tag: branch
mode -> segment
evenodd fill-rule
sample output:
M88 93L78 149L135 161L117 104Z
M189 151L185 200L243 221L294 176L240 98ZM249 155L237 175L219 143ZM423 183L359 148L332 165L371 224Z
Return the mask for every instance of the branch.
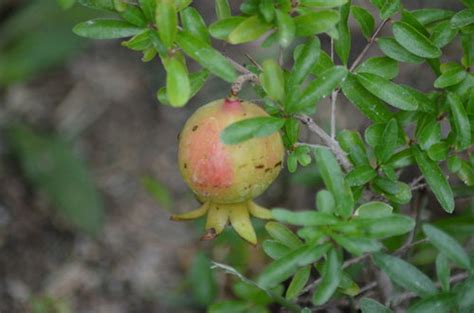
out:
M319 136L325 145L329 147L343 167L345 171L349 171L352 167L352 165L347 157L346 153L342 150L339 144L335 139L330 136L319 126L315 122L310 116L302 114L296 114L294 117L299 120L305 125L314 133Z
M242 88L243 84L248 81L255 83L258 83L258 78L255 74L251 73L248 73L241 75L232 83L230 95L235 97L239 93Z

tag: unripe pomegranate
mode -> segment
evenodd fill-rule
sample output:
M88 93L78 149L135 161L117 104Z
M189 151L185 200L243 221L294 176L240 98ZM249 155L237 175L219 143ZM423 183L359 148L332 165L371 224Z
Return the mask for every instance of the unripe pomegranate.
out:
M266 137L255 138L233 145L225 145L219 137L223 129L232 124L241 120L261 116L269 116L266 112L255 104L235 99L220 99L205 105L198 109L187 121L180 135L178 159L180 171L185 181L203 204L199 209L184 214L171 216L173 220L185 220L194 219L207 213L206 233L202 239L210 239L221 233L229 221L240 236L253 244L257 243L256 235L250 220L250 214L257 218L268 219L272 217L270 211L254 203L252 199L262 194L278 175L281 169L284 155L284 148L280 135L276 133Z

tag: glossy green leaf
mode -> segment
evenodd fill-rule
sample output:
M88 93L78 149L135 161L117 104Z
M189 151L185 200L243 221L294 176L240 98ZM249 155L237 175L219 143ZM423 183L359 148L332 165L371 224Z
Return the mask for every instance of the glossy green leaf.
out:
M199 252L194 256L189 275L189 279L190 285L193 291L194 298L199 304L204 306L209 305L213 302L217 294L217 286L211 266L211 262L207 256L203 252Z
M171 47L175 41L178 30L178 21L176 8L175 4L173 0L157 0L156 6L155 17L156 23L159 33L160 38L167 47Z
M474 298L471 296L474 292L474 279L471 275L458 291L457 294L457 300L456 298L459 308L459 312L462 313L469 313L473 311L474 307Z
M398 62L391 58L385 57L373 57L369 58L356 68L356 72L361 73L371 73L382 77L386 79L390 80L394 78L398 75L399 71L398 66Z
M274 5L273 0L260 0L259 5L259 11L265 22L270 23L272 22L275 16L275 9Z
M184 52L199 63L208 70L226 81L233 82L237 77L236 71L232 65L223 55L206 43L196 38L191 34L187 32L180 32L177 38L177 42Z
M354 203L353 196L350 187L345 180L341 169L334 155L326 148L319 147L315 149L315 157L323 180L327 188L334 196L336 200L336 213L341 216L346 218L351 215Z
M352 4L351 10L352 14L359 25L362 33L365 38L368 39L371 37L374 31L375 25L375 21L370 12L365 9L365 8L353 5Z
M392 30L396 41L407 50L416 55L425 58L435 58L440 57L441 53L440 49L436 46L425 36L417 30L412 26L404 22L395 22L392 26Z
M302 46L301 50L298 50L299 53L295 53L295 61L292 70L288 79L288 88L297 88L302 81L308 76L319 58L321 49L320 44L318 37L313 38L315 39L310 39Z
M358 256L362 255L363 253L370 252L370 253L380 251L384 246L378 241L374 239L358 237L358 236L351 237L340 235L332 234L331 237L340 245L346 250L352 254Z
M436 267L436 271L439 283L444 291L449 291L450 287L450 281L449 283L450 275L450 269L448 260L446 256L441 251L437 256L435 261Z
M285 91L283 71L279 65L275 60L271 59L266 59L262 64L263 72L260 76L260 80L263 88L268 95L273 99L279 101L283 101L285 96Z
M57 2L61 7L63 9L68 9L72 7L75 3L75 0L57 0Z
M380 253L376 253L373 257L376 265L384 272L385 272L392 281L399 286L405 289L421 296L427 296L435 294L437 290L434 284L428 276L427 276L413 265L397 257Z
M390 17L400 10L401 5L400 0L385 0L383 5L380 10L380 16L382 20L384 20Z
M245 18L240 16L236 16L234 17L230 17L221 19L217 21L209 26L209 31L212 36L213 37L217 39L224 40L228 40L228 37L231 32L240 24L245 20Z
M208 313L230 313L228 312L237 313L244 313L249 310L248 309L249 305L246 301L232 300L223 300L225 301L221 301L211 304L208 309Z
M138 51L142 51L147 49L151 47L152 43L150 37L151 30L146 30L134 36L129 40L124 42L122 42L122 46L124 46L132 50Z
M295 36L296 28L295 24L292 17L287 13L280 9L275 10L277 25L278 28L277 33L278 40L280 45L285 48L289 46L292 43Z
M295 32L296 36L310 36L321 33L326 32L333 28L338 23L340 18L339 13L333 10L325 10L316 12L311 12L295 17L294 19L296 30Z
M209 33L206 25L202 17L196 9L192 7L188 7L183 10L180 13L181 20L183 28L191 34L195 36L201 40L210 43Z
M253 41L261 37L265 33L270 30L272 24L268 24L264 21L258 16L254 15L247 18L234 29L229 35L228 39L231 44L239 44L248 42Z
M433 295L424 299L420 300L408 308L407 313L440 313L451 312L451 310L456 304L456 298L454 294L450 293L440 293L442 294Z
M262 243L262 247L265 253L273 259L278 259L288 254L288 253L292 250L283 244L279 241L275 240L266 240Z
M412 94L405 89L399 85L392 82L374 74L368 73L358 73L357 76L358 81L370 92L377 97L395 107L403 110L410 111L415 111L418 107L416 99L412 95Z
M384 130L382 134L381 143L375 147L375 153L379 162L382 163L386 163L390 158L393 154L398 145L397 143L398 141L399 128L396 119L392 118L386 125Z
M319 260L327 251L331 245L327 243L322 245L313 245L315 244L301 246L280 259L274 261L264 269L257 280L258 284L263 287L273 287L293 275L299 268L313 263Z
M355 221L356 225L362 230L364 234L370 238L382 239L404 234L408 233L413 229L415 225L415 221L411 218L407 216L403 215L396 214L392 214L388 216L383 216L376 218L358 217Z
M464 149L468 147L471 143L471 131L469 119L467 113L461 100L456 94L452 93L448 93L447 100L448 104L449 104L454 122L454 127L456 131L457 142L460 149Z
M284 126L286 120L279 118L273 117L267 116L269 117L259 117L246 119L232 124L224 129L221 134L221 139L223 143L230 145L239 143L255 137L265 137L270 135L277 131Z
M417 129L416 127L415 137L418 142L420 146L423 150L427 150L434 144L440 142L441 138L441 127L435 116L426 115L418 120Z
M354 131L344 130L337 135L337 139L341 147L349 156L349 158L353 164L357 166L362 165L366 165L370 163L367 156L367 152L365 146L359 133Z
M421 9L410 11L413 15L421 24L425 25L439 21L450 19L455 13L452 11L434 8L423 8L425 9Z
M78 4L79 3L84 6L94 9L102 10L115 11L115 8L113 0L78 0Z
M208 76L208 71L204 69L197 72L195 72L189 75L190 87L190 93L189 98L191 98L199 92L199 91L203 86L207 80ZM163 104L170 104L170 103L167 97L167 89L165 88L160 88L157 93L157 97L159 101Z
M310 72L316 77L328 69L334 66L334 62L331 59L331 58L325 51L321 50L319 59L313 67L312 71ZM296 48L295 51L296 53Z
M283 222L289 224L293 225L306 226L310 226L331 225L337 223L338 219L333 215L329 213L314 211L306 211L294 212L283 209L273 209L272 214L275 220Z
M351 187L356 186L362 186L366 184L371 181L371 180L377 176L377 173L371 166L367 165L360 165L355 167L347 174L346 179L347 182Z
M279 223L273 221L266 223L265 228L266 230L272 238L280 242L290 249L293 249L302 246L303 243L301 241L292 231L285 226Z
M130 37L139 33L143 31L143 29L135 26L124 21L108 19L94 19L96 20L91 20L77 24L73 29L73 32L77 35L88 38L97 39L114 39L119 38Z
M141 183L143 186L153 198L156 202L160 204L165 210L170 211L173 204L173 199L166 185L150 177L144 177L141 179Z
M300 0L300 4L304 6L320 8L331 8L340 6L345 4L349 1L347 0Z
M147 26L147 20L145 16L142 11L137 7L132 5L128 5L126 9L122 12L120 12L120 16L125 20L130 23L136 26L141 27L143 28Z
M312 302L316 305L321 305L325 303L329 300L336 290L340 283L342 276L342 265L339 259L336 249L333 248L328 251L326 260L324 264L321 283L320 283L312 297Z
M459 243L453 238L449 235L443 231L435 227L428 224L424 224L422 228L425 234L433 245L442 253L445 255L459 266L465 269L469 269L471 265L469 257L465 251Z
M166 95L168 100L172 106L176 107L180 107L186 104L190 97L191 93L191 89L190 82L187 69L185 64L176 56L162 60L167 74L166 79Z
M413 154L418 165L425 179L428 184L443 208L447 213L452 213L454 209L454 202L453 193L449 184L446 178L442 172L438 164L427 157L428 156L417 147L413 146L412 148Z
M360 308L362 312L363 313L393 313L393 311L376 301L372 299L368 298L362 298L360 302Z
M351 48L351 35L350 30L348 24L348 20L350 12L351 6L351 0L348 3L340 7L339 14L340 12L340 20L337 26L337 30L339 35L338 39L334 41L334 49L337 54L344 65L347 65Z
M383 101L376 97L361 85L357 79L355 75L349 73L344 81L341 86L344 94L362 113L370 119L375 122L384 122L390 119L392 114Z
M33 187L44 194L63 219L80 230L95 235L99 232L103 224L104 213L102 200L83 162L77 158L72 149L67 143L57 136L48 135L37 132L24 125L16 125L6 130L5 134L12 151L19 161L23 174Z
M389 165L395 168L399 168L408 166L414 164L415 162L410 148L406 148L394 154L391 158L387 163L387 165Z
M327 190L324 189L319 191L316 195L316 206L317 208L320 212L332 214L335 210L336 206L336 203L333 194Z
M144 14L147 20L154 23L155 21L156 5L157 1L155 0L138 0L140 7Z
M335 66L319 74L321 75L309 83L307 87L305 88L301 97L298 101L298 103L290 103L291 106L286 110L289 112L297 112L303 109L312 107L323 98L329 95L332 91L338 87L345 78L348 72L346 68L342 66Z
M459 178L463 181L465 185L470 186L474 186L474 168L472 164L464 160L461 160L461 166L458 172L456 173Z
M369 202L362 204L364 205L359 206L355 212L355 215L359 218L378 219L376 218L386 217L392 215L393 209L393 207L386 203L379 201L371 201L373 202Z
M394 38L390 37L381 37L376 40L379 47L385 55L391 58L400 62L411 63L416 64L423 63L424 59L410 52L397 42Z
M453 173L455 173L459 171L461 167L461 159L456 155L451 155L447 160L448 170Z
M458 12L451 18L450 23L451 27L454 28L461 28L474 23L474 9L465 9L463 10Z
M460 83L466 77L467 73L462 69L458 68L454 68L445 72L435 80L434 85L434 87L439 88L445 88Z
M444 47L452 41L453 41L457 34L458 34L458 30L456 29L451 28L450 25L449 21L442 21L435 26L433 27L432 32L430 39L433 43L435 45L440 48Z
M226 19L227 18L231 17L231 9L228 0L215 0L215 7L216 13L218 20Z
M446 159L449 150L449 146L444 142L440 142L432 145L427 151L427 153L430 159L434 161L442 161Z
M464 66L472 66L474 63L474 34L461 34L461 41L464 52L464 56L463 57L462 62Z
M298 297L298 296L302 291L309 279L311 271L311 266L307 266L301 268L296 272L291 281L286 291L286 293L285 297L288 299L294 299Z

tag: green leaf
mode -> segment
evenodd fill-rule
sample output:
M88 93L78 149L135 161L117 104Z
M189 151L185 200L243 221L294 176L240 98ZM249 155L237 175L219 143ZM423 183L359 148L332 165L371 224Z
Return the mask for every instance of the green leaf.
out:
M239 44L248 42L253 41L261 37L265 33L271 29L271 25L262 20L258 15L254 15L247 18L234 29L229 35L228 39L231 44Z
M379 47L385 55L391 58L400 62L419 64L424 62L424 59L410 52L397 42L394 38L388 37L381 37L376 40Z
M223 79L229 82L233 82L237 77L235 70L231 63L221 54L217 50L213 49L210 45L196 38L191 34L185 31L179 33L177 39L177 43L183 50L187 54L196 61L211 72Z
M348 0L300 0L299 3L304 6L320 8L331 8L340 6L346 4Z
M417 30L412 26L404 22L395 22L392 26L392 30L396 41L407 50L416 55L425 58L437 58L441 56L441 50L436 46L425 36Z
M449 283L450 275L450 269L447 257L441 252L437 255L435 265L436 263L436 271L438 279L439 282L444 292L445 291L449 291L450 287L450 281Z
M435 88L445 88L460 83L466 77L467 73L461 68L454 68L445 72L435 80L434 85Z
M383 246L380 242L374 239L368 238L364 238L357 236L351 237L347 237L342 235L332 234L331 237L341 246L352 254L358 256L362 255L363 253L370 252L370 253L380 251Z
M265 22L270 23L272 22L275 16L275 9L274 5L273 0L260 0L259 7L259 11Z
M146 30L134 36L129 40L124 42L122 42L122 45L132 50L139 51L141 51L149 49L152 45L152 43L150 37L151 30Z
M79 229L94 235L102 228L104 214L102 201L100 195L96 189L85 165L74 154L72 148L59 137L38 133L24 125L16 125L6 130L7 139L19 161L23 174L33 186L44 193L51 202L61 217Z
M449 150L449 146L444 142L440 142L432 145L430 147L427 151L427 153L430 159L434 161L442 161L446 159Z
M348 72L346 68L342 66L335 66L320 74L320 76L310 82L303 92L302 96L298 101L298 103L290 103L287 112L297 112L303 109L308 108L314 107L317 102L323 98L329 95L332 91L338 87L340 83L344 80Z
M263 88L268 95L273 99L277 101L283 101L285 96L285 84L283 71L277 62L273 59L266 59L262 64L263 72L260 76L260 80Z
M454 120L454 127L456 131L456 136L458 145L461 150L465 149L470 146L471 142L471 128L468 116L466 111L460 98L456 94L449 92L447 97L447 101L450 107L452 115L452 119Z
M319 191L316 195L316 206L319 211L325 213L332 214L335 210L336 205L334 197L330 191L324 189Z
M362 298L360 302L360 308L362 312L363 313L393 313L393 311L374 300L369 298Z
M77 35L88 38L97 39L114 39L119 38L130 37L139 33L143 31L143 29L135 26L124 21L108 19L94 19L96 20L91 20L77 24L73 29L73 32Z
M189 75L190 85L190 94L189 98L191 98L199 92L199 91L203 86L207 80L208 76L208 71L204 69L197 72L193 73ZM157 97L159 101L163 104L170 105L169 101L167 97L167 89L165 88L160 88L158 92L157 93Z
M278 259L288 254L288 253L292 250L283 244L279 241L275 240L266 240L262 243L262 247L265 253L273 259Z
M360 165L355 167L347 174L346 179L347 182L351 187L356 186L362 186L369 182L374 178L377 176L377 172L369 165L365 164L366 165Z
M435 116L426 115L418 120L417 129L416 127L415 137L418 142L420 146L423 150L427 150L434 144L438 143L441 139L441 127L437 120Z
M453 155L449 157L448 158L447 162L448 168L448 170L453 173L455 173L459 171L461 167L461 160L457 155Z
M349 158L353 164L357 166L362 165L366 165L370 163L367 156L367 152L365 146L359 133L354 131L344 130L337 135L337 140L342 148L349 156Z
M471 277L467 279L467 281L462 285L457 294L457 300L459 307L459 312L462 313L469 313L473 311L474 307L474 297L473 299L472 295L474 292L474 279L471 274Z
M452 11L451 11L433 8L428 8L424 9L420 9L411 11L412 15L422 24L425 25L444 20L449 19L456 13Z
M351 10L352 14L359 25L362 33L365 38L368 39L371 37L374 31L375 27L375 21L370 12L363 8L358 6L352 5Z
M459 266L465 269L469 269L471 265L469 257L465 251L459 243L453 238L443 231L442 231L435 227L425 223L422 227L423 231L430 241L436 248Z
M283 209L273 209L272 214L275 220L279 221L293 225L306 226L313 226L330 225L335 224L339 221L335 216L329 213L314 211L306 211L294 212Z
M391 159L387 162L387 165L389 165L395 168L399 168L408 166L414 164L415 162L410 148L406 148L394 154Z
M309 39L302 47L297 54L295 48L295 61L289 76L288 81L288 88L297 88L300 83L310 74L312 69L318 60L319 58L321 49L320 44L318 37L314 37L316 38Z
M212 269L211 268L211 263L208 257L202 252L198 252L195 256L192 263L189 275L189 281L193 291L194 300L198 302L200 305L205 306L210 305L214 300L217 294L217 286Z
M295 32L296 36L310 36L321 33L326 32L335 27L335 26L339 21L340 17L338 12L331 10L324 10L316 12L311 12L295 17L294 19L296 30Z
M348 3L340 7L340 20L337 26L337 30L339 35L338 39L334 41L334 48L336 53L339 57L344 65L347 65L348 60L351 47L351 35L350 30L348 24L348 20L350 12L351 6L351 0Z
M474 39L474 34L461 34L461 41L464 52L464 55L462 61L463 65L467 67L472 66L474 63L474 42L473 37Z
M176 6L175 5L174 0L157 0L156 6L155 17L156 24L158 28L160 37L163 42L168 48L172 46L176 38L178 30L177 26L178 26Z
M157 1L155 0L139 0L139 4L147 20L154 23L155 21L156 5Z
M326 261L325 260L322 276L322 280L312 297L312 302L316 305L321 305L325 303L329 300L336 290L340 283L342 276L342 265L338 257L336 249L333 248L328 251Z
M285 226L279 223L275 222L268 222L265 226L266 230L272 238L280 242L288 248L293 249L302 246L303 243L301 241L294 233Z
M430 39L433 43L435 45L440 48L444 47L452 41L453 41L457 34L458 34L458 30L456 29L451 29L449 21L442 21L435 26L433 27L432 32Z
M381 9L380 10L380 16L382 20L384 20L390 17L400 10L401 5L400 0L386 0L383 2L385 2Z
M461 28L474 23L474 9L465 9L463 10L458 12L451 18L450 23L451 27L456 29L457 28Z
M390 214L392 215L375 218L359 217L355 220L355 224L362 230L364 234L370 238L375 238L382 239L404 234L408 233L413 229L415 225L415 221L411 218L407 216L396 214Z
M246 301L230 300L223 300L225 301L220 301L213 304L208 308L208 313L227 313L231 312L234 313L244 313L248 311L249 305Z
M344 94L362 113L370 119L375 122L385 122L389 120L392 114L383 101L373 95L366 89L360 84L355 75L349 73L346 78L343 82L341 86Z
M371 201L373 202L368 202L360 206L359 207L355 212L355 216L359 218L376 219L391 216L393 211L393 207L383 202L377 201Z
M413 154L418 165L428 184L443 208L446 212L451 213L453 212L455 204L454 205L453 193L449 184L446 178L443 174L438 164L428 158L426 154L417 147L413 146L412 148Z
M472 165L471 164L473 163L470 163L464 160L461 160L461 166L458 172L456 173L459 178L468 186L474 186L474 169Z
M144 28L147 26L147 21L145 16L142 11L136 6L132 5L128 5L124 11L120 12L120 16L128 22L136 26Z
M418 104L416 100L411 93L399 85L392 82L374 74L368 73L358 73L357 76L358 81L370 92L377 97L383 100L393 106L400 109L408 111L414 111L418 109Z
M340 216L346 218L351 215L354 203L352 192L349 186L345 180L341 169L334 155L327 149L322 147L319 147L314 150L316 160L323 180L327 188L334 196L336 200L336 213Z
M111 11L115 11L115 7L113 1L114 0L78 0L79 3L84 6L94 9Z
M164 58L163 61L164 66L167 73L166 80L166 95L168 100L173 107L181 107L185 105L189 99L191 94L191 89L190 82L186 65L182 63L182 62L178 56L175 56L170 58Z
M231 10L228 0L215 0L215 7L216 13L218 20L226 19L227 18L231 17Z
M234 17L230 17L221 19L217 21L209 26L209 31L212 36L217 39L224 40L228 40L228 37L231 32L240 24L245 20L245 18L240 16L236 16Z
M304 287L308 281L311 272L311 268L310 266L306 266L299 269L293 277L286 291L286 298L290 300L297 298L300 293L301 293Z
M394 78L398 75L399 71L398 66L398 62L390 58L386 57L373 57L369 58L356 68L356 73L371 73L377 75L386 79L390 80Z
M57 0L58 4L60 5L62 9L68 9L70 8L75 4L75 0Z
M456 303L456 296L452 293L441 293L439 294L433 295L417 302L413 305L408 308L407 313L438 313L451 312L451 309L455 307Z
M262 271L257 281L259 285L265 288L268 287L273 287L293 275L299 268L313 263L319 260L327 251L331 245L328 243L321 245L313 245L315 244L301 246L280 259L274 261Z
M292 17L287 13L280 9L275 10L277 25L278 28L277 33L278 40L280 45L285 48L289 46L292 42L295 36L296 28L295 24Z
M375 153L380 164L385 164L390 158L393 154L398 145L398 138L399 130L398 123L396 119L392 118L386 125L381 138L380 144L375 147Z
M221 139L224 144L230 145L239 143L255 137L265 137L270 135L277 131L284 126L286 120L279 118L273 117L267 116L269 117L259 117L246 119L232 124L224 129L221 134Z
M203 41L210 43L209 33L206 25L202 17L196 9L192 7L188 7L183 10L180 13L181 20L183 28L191 34Z
M430 279L430 278L414 266L407 262L397 257L381 253L377 253L373 255L376 266L378 267L384 272L385 272L392 281L399 286L420 296L427 296L435 294L438 291L434 284Z
M173 199L169 191L165 185L158 181L150 177L144 177L140 180L143 186L154 199L158 203L161 205L168 211L170 210L173 204Z

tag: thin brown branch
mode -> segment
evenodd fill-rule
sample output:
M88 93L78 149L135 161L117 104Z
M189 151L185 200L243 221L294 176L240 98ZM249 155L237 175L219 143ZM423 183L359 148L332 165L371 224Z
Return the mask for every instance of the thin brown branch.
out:
M241 74L232 84L231 89L231 96L237 96L238 94L241 90L244 83L248 81L255 83L258 83L258 78L255 74L251 73Z

